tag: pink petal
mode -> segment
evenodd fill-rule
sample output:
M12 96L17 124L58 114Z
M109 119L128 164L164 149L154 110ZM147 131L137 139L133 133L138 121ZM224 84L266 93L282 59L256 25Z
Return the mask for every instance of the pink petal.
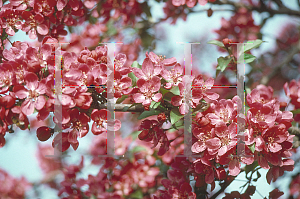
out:
M206 148L206 147L205 143L201 141L199 141L195 142L192 146L191 150L193 151L191 152L198 153L199 153L205 150Z
M42 35L47 35L49 31L49 28L44 24L39 24L37 27L37 32Z
M149 77L153 75L154 69L153 65L150 59L148 58L146 58L143 63L142 66L142 70L146 76L147 77Z
M182 97L178 96L173 96L171 99L171 104L174 106L180 106L182 103Z
M36 74L29 72L31 73L27 73L27 75L25 77L26 85L28 88L29 89L33 91L37 89L38 87L38 78Z
M152 98L155 102L159 102L162 98L162 94L160 93L156 93Z
M232 159L234 160L230 161L229 166L229 171L230 175L235 176L237 176L240 172L240 164L238 160L236 159Z
M34 40L35 39L37 38L36 30L33 28L29 30L28 35L29 33L29 38Z
M133 72L136 77L140 79L146 79L146 77L142 70L139 68L133 68Z
M73 143L77 143L77 139L78 135L77 134L77 130L74 130L73 128L73 130L69 132L68 137L68 142Z
M68 1L66 0L58 0L57 2L57 6L56 4L58 11L64 10L63 9L66 5Z
M23 85L16 85L15 87L14 85L13 91L18 98L22 99L26 98L29 94L29 92L25 89Z
M219 98L219 94L211 92L205 92L205 94L204 94L208 99L213 100L217 100Z
M135 103L143 103L145 100L145 96L144 95L140 93L137 93L133 95L133 100L134 98Z
M38 96L38 97L35 103L35 107L37 110L41 110L44 106L46 103L46 98L42 95Z
M164 65L167 66L171 66L175 64L177 62L175 57L173 57L171 58L165 59L163 62Z
M21 108L23 113L28 116L29 115L33 114L34 110L34 104L32 100L28 99L27 99L22 103Z

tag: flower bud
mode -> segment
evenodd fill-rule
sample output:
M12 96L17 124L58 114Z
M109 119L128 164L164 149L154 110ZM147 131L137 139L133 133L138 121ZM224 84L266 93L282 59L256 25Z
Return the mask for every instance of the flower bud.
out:
M40 127L37 130L36 135L37 133L37 138L41 141L46 141L51 137L52 133L52 129L48 127L44 126Z
M210 17L212 16L213 12L213 10L211 8L207 10L207 16Z
M222 40L223 43L226 48L230 47L232 42L234 42L230 39L226 38Z
M147 111L151 110L150 109L150 105L146 105L145 107L144 105L144 109Z
M166 121L166 117L165 113L160 113L157 117L157 118L159 122L163 122Z

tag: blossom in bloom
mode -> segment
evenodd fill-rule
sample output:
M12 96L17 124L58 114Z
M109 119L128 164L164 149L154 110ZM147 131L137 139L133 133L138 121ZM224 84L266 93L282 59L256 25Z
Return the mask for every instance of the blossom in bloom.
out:
M72 129L68 134L68 142L75 144L78 143L77 138L78 137L82 138L83 137L87 134L89 130L89 126L88 123L90 120L90 119L85 113L81 112L80 113L78 109L73 109L69 111L70 117L70 123L65 125L72 128Z
M231 121L233 121L236 115L236 111L234 107L234 103L230 99L224 100L226 99L221 99L216 105L214 108L214 113L208 113L207 116L211 121L212 124L218 126L223 126Z
M33 114L35 107L38 111L39 110L43 108L46 102L46 97L42 94L45 94L47 87L46 89L45 80L47 79L44 79L39 82L36 74L30 72L26 74L25 79L27 89L22 85L18 85L14 86L13 90L17 97L21 99L27 98L26 99L22 104L21 107L22 111L25 115L29 115Z
M164 58L166 57L156 55L156 54L152 52L148 53L150 54L146 53L146 57L147 57L151 60L155 67L159 66L160 67L164 68L166 66L171 66L175 64L177 62L175 57L170 58L166 59Z
M237 150L236 148L236 147L231 148L229 151L219 158L218 162L222 165L228 165L228 167L230 175L235 176L236 176L240 173L240 169L241 165L240 161L245 164L249 165L253 163L254 159L254 158L250 150L246 145L241 144L237 146Z
M94 135L98 135L109 130L117 131L118 130L121 128L121 124L120 120L116 119L115 119L112 121L110 120L111 116L110 112L106 109L103 109L99 110L95 109L92 111L91 118L94 121L92 125L92 132ZM107 124L113 124L113 129L107 129L111 126Z
M149 81L150 80L154 77L157 76L161 73L163 67L159 66L154 67L153 64L149 58L145 58L142 65L142 69L138 68L134 68L133 71L133 72L137 78L142 79Z
M150 105L152 101L159 102L162 98L162 94L160 93L155 93L159 91L161 83L160 78L156 76L153 76L150 81L147 81L143 79L139 79L137 82L137 85L140 91L140 93L136 93L133 95L133 99L135 102L136 103L141 103L145 106Z
M166 89L170 89L173 86L178 86L179 83L182 82L183 70L183 68L178 62L171 71L164 69L161 71L161 75L167 82L165 86Z
M28 11L23 11L22 14L22 18L25 19L25 22L22 28L22 30L29 33L29 38L32 39L36 39L37 37L37 33L42 34L40 35L45 35L49 32L49 28L48 25L44 19L44 17L43 15L38 13L34 15L32 12Z

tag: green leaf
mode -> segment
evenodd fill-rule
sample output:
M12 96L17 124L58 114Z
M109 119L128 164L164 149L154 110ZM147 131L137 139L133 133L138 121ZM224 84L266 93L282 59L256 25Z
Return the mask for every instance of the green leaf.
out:
M131 72L127 75L132 79L132 87L135 87L136 85L136 83L138 78L134 75L135 74Z
M225 49L225 47L223 43L224 42L221 42L216 40L212 40L206 43L216 45Z
M149 18L153 17L152 16L150 10L150 8L147 2L147 1L141 4L141 6L143 11L147 16Z
M141 132L142 131L136 131L132 132L129 136L131 136L133 140L137 140L136 139Z
M158 102L152 101L150 107L150 108L155 109L162 103L160 102Z
M141 190L138 190L134 192L135 193L130 194L129 198L135 199L139 199L143 198L143 194Z
M251 144L253 145L248 146L252 153L254 153L255 149L255 143Z
M230 57L220 57L217 59L218 63L218 67L215 69L217 69L216 73L216 77L217 77L219 73L224 71L225 70L232 59L232 57L228 58Z
M253 41L248 41L246 45L244 45L244 52L246 52L254 48L256 48L260 46L263 42L262 40L258 39Z
M170 89L170 93L171 92L176 95L180 95L180 91L178 86L174 86L174 87Z
M139 115L138 119L141 120L150 116L157 115L163 111L157 110L153 110L153 109L149 111L146 111L142 112L140 116Z
M294 114L300 114L300 109L297 109L295 110L290 111Z
M257 161L255 161L250 165L246 165L245 168L246 177L247 175L250 171L253 171L258 165L259 167L259 165Z
M132 149L132 153L137 153L141 151L147 151L147 149L145 147L141 146L136 146Z
M131 66L131 67L136 68L140 68L141 70L141 65L136 61L134 61Z
M179 111L177 107L175 109L175 107L171 110L170 115L171 124L173 124L180 120L180 119L184 117L184 115L182 115Z
M244 63L249 63L253 62L256 58L256 57L250 54L244 53ZM238 61L238 63L241 63L242 59L241 55Z
M161 87L159 91L162 95L164 95L169 92L170 92L170 91L162 87Z
M129 95L123 95L122 97L117 99L116 104L119 104L123 102L128 96Z

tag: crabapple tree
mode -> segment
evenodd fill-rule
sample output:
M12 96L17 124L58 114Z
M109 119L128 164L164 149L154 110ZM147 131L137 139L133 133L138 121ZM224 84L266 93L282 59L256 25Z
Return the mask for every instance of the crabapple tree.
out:
M299 28L294 22L281 26L276 37L269 38L263 28L277 16L287 16L300 20L300 2L295 1L299 9L293 9L283 0L243 0L238 2L231 0L103 0L0 0L0 148L6 148L8 142L14 142L14 132L27 130L37 138L38 146L37 157L44 176L39 183L16 177L0 168L0 198L41 198L41 186L54 190L59 198L121 198L151 198L155 199L184 198L194 199L205 198L254 198L259 197L273 199L281 197L284 193L277 187L265 193L256 186L259 178L272 185L284 177L291 177L287 170L293 174L286 198L300 198L300 171L295 167L299 164L300 112L300 34ZM194 13L204 20L211 19L220 24L219 28L213 30L216 38L206 42L218 57L209 64L213 74L204 73L200 66L191 71L192 53L174 58L168 45L163 48L167 56L156 53L160 41L167 40L167 29L160 25L176 24L182 20L187 21ZM226 191L239 175L245 175L245 184L231 192ZM67 157L78 152L82 157L77 164L68 163ZM88 150L82 155L80 141L89 138ZM261 52L261 45L267 45L268 40L275 44L273 49ZM21 41L18 37L20 31L29 36L30 42ZM158 8L165 13L165 18L154 17ZM195 64L203 51L196 50L193 54ZM200 49L205 38L192 36L188 41L201 40ZM231 14L228 18L218 18L217 12ZM97 172L91 173L89 167L97 168ZM261 170L267 171L265 177L260 174ZM262 20L253 20L258 15ZM81 173L88 173L86 178ZM30 196L30 190L35 190Z

